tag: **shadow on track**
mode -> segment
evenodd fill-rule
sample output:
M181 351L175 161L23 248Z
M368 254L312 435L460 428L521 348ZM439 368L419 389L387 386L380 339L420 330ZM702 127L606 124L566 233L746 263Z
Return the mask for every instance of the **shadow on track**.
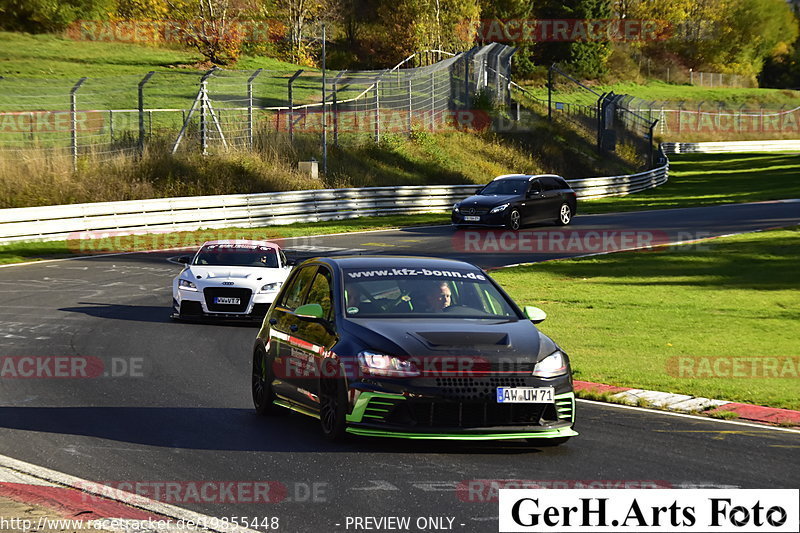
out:
M78 302L81 307L72 307L60 308L59 311L81 313L90 316L99 318L145 322L161 323L170 322L169 314L172 308L163 306L146 306L128 305L110 304L86 302Z
M288 413L271 418L258 417L251 409L223 408L150 407L0 407L0 428L89 437L158 447L208 450L290 452L347 452L435 454L515 454L539 451L536 447L523 441L480 442L476 443L453 441L413 441L402 439L361 438L351 437L343 443L330 443L321 438L316 421L305 416ZM567 445L553 450L554 454L568 452Z

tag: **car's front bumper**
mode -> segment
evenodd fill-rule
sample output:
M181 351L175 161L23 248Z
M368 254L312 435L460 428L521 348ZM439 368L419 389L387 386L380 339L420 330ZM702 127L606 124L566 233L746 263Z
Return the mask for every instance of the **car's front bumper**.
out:
M242 307L242 311L235 312L209 308L209 303L202 290L195 291L179 289L173 298L173 318L189 320L262 320L279 292L259 293L252 294L246 299L247 303Z
M453 212L451 214L451 220L452 224L457 225L472 226L470 225L478 226L505 227L508 222L508 209L507 209L499 213L488 213L480 215L471 215ZM466 216L478 217L478 220L466 220Z
M526 438L563 438L577 435L573 428L575 413L575 399L573 391L556 393L554 404L516 404L502 405L494 404L488 399L477 401L462 401L450 398L417 397L405 394L390 394L382 392L359 391L351 412L347 417L348 432L359 435L417 439L472 440L492 440ZM429 415L429 419L421 420Z

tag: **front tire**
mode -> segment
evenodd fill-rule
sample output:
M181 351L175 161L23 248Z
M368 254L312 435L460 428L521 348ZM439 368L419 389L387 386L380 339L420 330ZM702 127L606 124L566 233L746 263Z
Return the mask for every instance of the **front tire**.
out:
M512 209L509 215L508 228L514 231L518 231L521 226L521 216L520 212L516 209Z
M330 361L329 365L335 365L335 368L327 367L332 373L323 371L320 383L320 393L319 397L320 405L320 427L324 438L330 441L342 441L346 435L347 393L341 366Z
M571 222L573 213L572 209L568 203L564 203L560 206L557 219L557 223L562 226L566 226Z
M252 378L252 385L251 389L254 406L257 414L263 416L271 415L277 413L278 407L273 403L276 398L272 387L273 373L271 361L266 352L263 348L260 347L255 350L253 355Z

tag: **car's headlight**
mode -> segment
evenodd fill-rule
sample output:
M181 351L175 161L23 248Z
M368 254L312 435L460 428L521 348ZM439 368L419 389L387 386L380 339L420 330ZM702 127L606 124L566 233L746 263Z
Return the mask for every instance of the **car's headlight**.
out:
M458 213L460 212L459 204L457 203L455 203L452 208L453 212Z
M532 375L545 378L556 377L567 373L567 362L566 358L562 352L557 350L536 364L533 371Z
M413 377L421 375L414 362L387 355L368 351L362 351L358 356L360 370L365 374L389 377Z
M505 210L510 205L507 203L502 205L501 205L491 209L490 213L492 214L499 213Z
M179 282L179 287L186 290L191 290L196 291L197 289L196 285L192 282L184 279L180 279Z
M282 285L282 282L274 282L272 283L268 283L262 286L258 293L260 293L275 292L279 290Z

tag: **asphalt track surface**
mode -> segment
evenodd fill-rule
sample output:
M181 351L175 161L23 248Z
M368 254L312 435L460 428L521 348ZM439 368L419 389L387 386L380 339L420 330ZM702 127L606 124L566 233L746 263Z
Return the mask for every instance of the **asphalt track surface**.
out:
M280 531L346 531L347 516L410 516L414 532L417 517L450 517L453 531L497 531L497 504L492 495L471 480L536 480L545 485L604 481L632 486L795 488L800 474L800 433L582 402L578 406L577 437L558 448L533 448L521 441L489 443L434 442L360 438L332 445L319 438L316 421L293 413L267 419L255 416L250 401L250 356L256 328L230 325L189 324L170 322L171 280L181 269L166 260L176 254L162 252L58 261L0 269L0 343L3 356L86 356L101 359L104 373L121 373L88 379L1 379L0 384L0 453L97 482L204 482L278 482L287 488L281 503L219 502L182 493L175 504L216 517L280 517ZM800 224L800 203L773 202L732 206L577 217L569 231L646 230L706 236ZM347 253L361 249L374 253L407 253L464 257L485 267L553 258L569 252L492 254L467 253L458 250L458 233L446 226L286 241L309 256L326 247L328 253ZM555 231L544 226L530 231Z

